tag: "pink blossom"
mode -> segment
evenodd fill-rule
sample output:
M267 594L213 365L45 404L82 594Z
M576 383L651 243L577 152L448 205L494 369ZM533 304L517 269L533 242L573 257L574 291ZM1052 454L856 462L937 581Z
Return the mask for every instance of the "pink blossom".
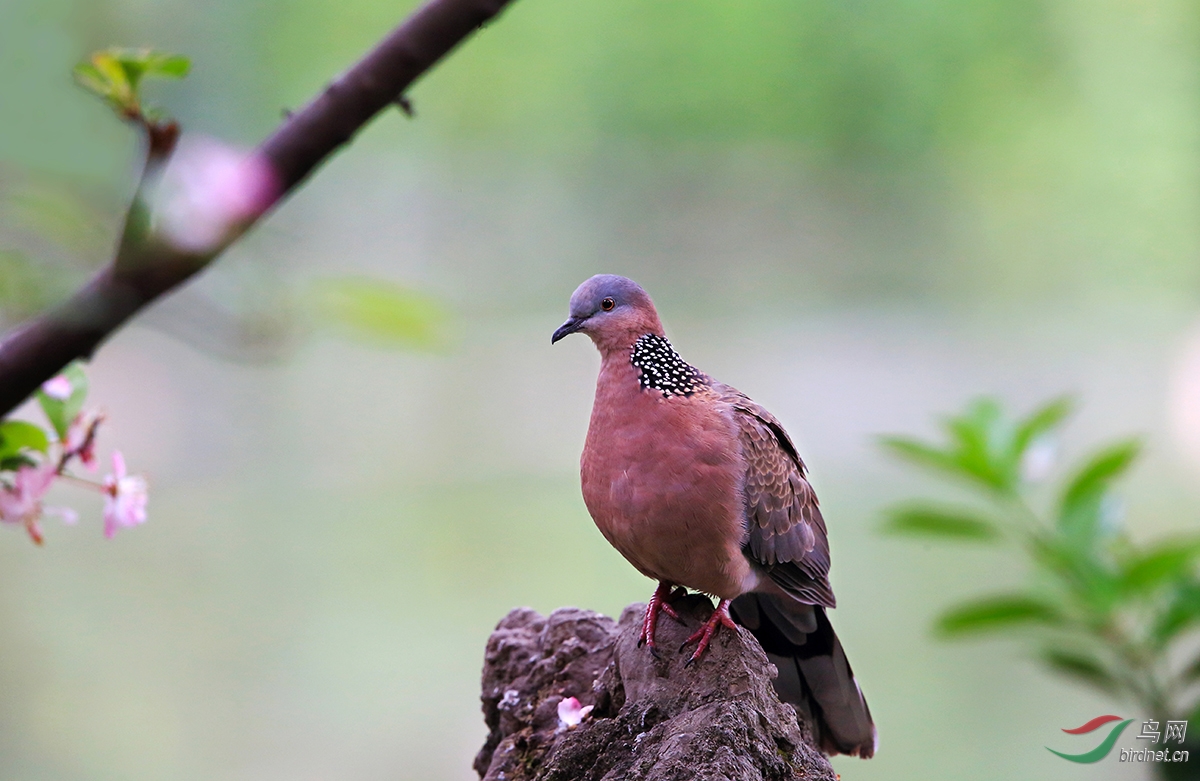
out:
M248 155L214 140L199 139L184 141L165 174L156 207L156 216L165 236L180 249L201 254L215 250L253 219L260 215L275 201L280 189L278 178L270 164L259 155Z
M113 538L118 528L136 526L146 521L147 484L144 478L140 476L127 474L124 459L120 451L114 451L112 455L114 473L105 477L104 486L106 494L104 508L104 532L106 537Z
M574 697L568 697L561 700L557 707L557 712L560 723L560 729L572 728L580 724L582 720L590 714L594 706L582 706L579 700Z
M71 397L73 390L71 382L65 375L58 375L47 381L43 384L41 388L44 393L52 398L60 401L64 401Z
M22 466L16 472L11 486L4 486L0 491L0 522L24 525L34 542L40 544L42 540L39 522L43 512L42 499L57 475L55 466L51 461L35 466Z

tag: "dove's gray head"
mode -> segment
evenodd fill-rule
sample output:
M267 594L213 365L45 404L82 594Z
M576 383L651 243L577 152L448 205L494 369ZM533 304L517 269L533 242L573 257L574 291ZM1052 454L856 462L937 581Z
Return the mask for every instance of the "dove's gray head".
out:
M602 274L591 277L579 286L570 298L569 318L552 334L552 344L572 333L579 332L587 334L602 352L629 348L639 337L649 334L663 336L663 330L653 303L648 294L634 281L618 275Z

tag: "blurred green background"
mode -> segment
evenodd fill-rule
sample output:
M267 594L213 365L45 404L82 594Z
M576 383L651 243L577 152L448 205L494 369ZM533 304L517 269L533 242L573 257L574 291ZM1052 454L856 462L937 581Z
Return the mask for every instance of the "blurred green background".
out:
M522 0L413 89L417 121L389 111L200 280L150 310L101 349L92 366L93 399L110 412L101 451L116 445L151 481L150 523L106 543L92 498L65 488L51 498L85 510L79 528L50 527L44 550L9 528L0 544L0 778L16 781L466 779L483 735L477 682L485 638L509 607L577 605L614 614L652 589L595 531L579 496L576 471L598 358L583 338L549 346L575 284L597 271L630 274L654 294L673 341L688 360L755 397L785 421L809 463L831 530L837 627L879 724L882 750L874 761L834 760L844 779L1143 778L1135 765L1069 765L1042 747L1076 750L1059 731L1106 712L1144 717L1040 673L1015 643L935 643L928 624L949 601L1022 581L997 552L915 545L878 535L881 506L917 492L910 473L881 456L874 434L932 432L932 417L979 393L996 393L1020 410L1066 390L1084 401L1065 452L1128 433L1145 433L1150 451L1128 486L1126 522L1138 538L1196 526L1200 473L1200 8L1194 2L1079 0L662 0ZM403 17L413 3L376 0L0 0L0 304L6 325L63 296L106 259L137 169L137 138L69 79L72 64L101 46L151 45L193 57L189 79L148 89L188 130L250 147ZM375 275L435 296L451 314L445 339L432 351L391 350L312 329L306 292L334 274Z

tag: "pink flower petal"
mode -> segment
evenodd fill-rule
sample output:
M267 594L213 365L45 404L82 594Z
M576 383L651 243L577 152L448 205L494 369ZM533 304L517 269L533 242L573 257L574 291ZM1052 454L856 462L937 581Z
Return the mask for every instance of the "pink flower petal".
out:
M579 700L574 697L567 697L560 701L557 708L557 712L560 723L560 729L572 728L579 725L591 712L594 706L582 706Z
M0 522L9 523L22 523L26 510L22 495L15 490L7 487L0 491Z
M32 538L38 544L42 542L39 521L43 512L42 499L57 475L55 463L48 461L36 466L24 466L17 470L11 485L0 488L0 522L24 525Z
M264 212L275 200L279 192L279 179L269 162L257 155L249 155L211 139L188 138L181 144L165 174L156 208L159 223L168 239L179 248L203 254L217 248L247 222Z
M106 494L103 513L105 537L112 538L118 529L139 525L145 522L147 517L148 486L146 480L140 476L127 474L123 455L118 451L113 451L114 474L107 476L104 482Z
M106 482L110 480L118 481L124 478L127 474L125 461L120 450L114 450L111 455L113 463L114 475L107 477Z
M50 397L63 402L72 396L73 388L69 379L64 375L59 375L43 383L42 388L43 392Z

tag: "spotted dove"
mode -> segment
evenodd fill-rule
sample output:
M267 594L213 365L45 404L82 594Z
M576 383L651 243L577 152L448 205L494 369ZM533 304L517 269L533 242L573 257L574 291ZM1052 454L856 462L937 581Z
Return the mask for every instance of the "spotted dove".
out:
M649 295L631 279L600 274L584 282L570 297L570 317L553 334L552 343L576 331L590 336L602 357L589 429L581 461L582 492L587 507L602 534L636 569L660 583L646 609L641 638L656 656L655 629L660 612L675 616L669 602L678 587L715 595L720 601L711 618L684 644L698 643L689 663L699 660L716 630L739 623L754 634L780 672L775 685L782 699L793 704L811 725L823 751L872 757L877 734L869 710L825 611L836 604L828 579L830 557L824 521L798 451L777 419L742 393L715 380L685 362L668 341Z

